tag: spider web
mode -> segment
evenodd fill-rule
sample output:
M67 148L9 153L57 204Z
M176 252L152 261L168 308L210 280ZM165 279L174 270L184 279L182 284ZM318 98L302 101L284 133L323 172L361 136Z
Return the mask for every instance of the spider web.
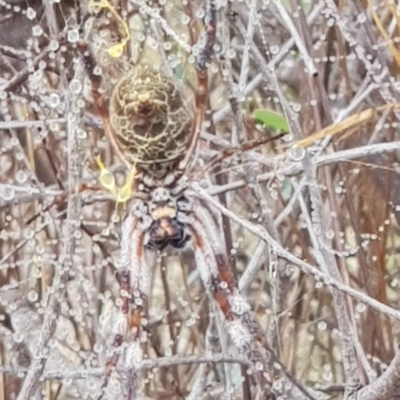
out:
M197 162L200 168L221 151L273 133L272 113L280 115L291 130L284 142L261 147L245 153L237 153L201 178L202 187L229 212L220 218L227 250L241 292L248 300L280 362L317 398L340 397L345 387L359 391L359 398L377 399L366 385L388 370L380 381L389 397L395 388L388 377L397 368L398 296L399 273L397 259L399 204L398 166L399 20L394 2L342 1L338 7L331 1L258 1L219 3L218 39L213 63L209 68L209 107L199 143ZM83 1L80 10L74 1L51 2L0 1L0 325L1 341L0 392L3 399L29 399L24 381L31 371L32 387L40 381L38 398L97 398L102 390L104 367L118 315L118 287L115 276L115 261L119 251L120 227L124 212L100 186L93 154L99 151L120 185L128 172L115 154L102 128L102 122L90 95L90 83L83 69L77 45L87 4ZM199 280L191 248L179 252L168 249L160 255L148 254L153 273L145 326L147 338L143 344L147 357L140 373L141 397L154 399L177 398L257 398L264 388L254 387L250 378L259 368L240 358L228 337L217 310L210 304ZM189 103L197 85L189 31L196 24L201 27L205 12L200 2L192 1L193 21L180 1L162 0L112 3L117 15L103 9L91 15L91 43L103 81L102 92L107 99L122 72L141 62L160 66L180 87ZM276 366L269 372L273 393L282 398L304 398ZM123 42L125 33L120 21L126 21L130 35L121 57L112 57L106 49ZM115 398L120 390L118 380L111 382L103 398ZM317 268L323 276L316 280L302 263ZM265 242L260 226L278 242ZM265 118L261 121L254 117L256 109ZM238 218L234 224L230 211Z

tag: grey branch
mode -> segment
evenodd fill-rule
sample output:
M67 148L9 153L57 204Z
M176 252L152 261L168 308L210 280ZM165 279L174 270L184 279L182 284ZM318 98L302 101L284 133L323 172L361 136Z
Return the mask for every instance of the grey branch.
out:
M196 181L191 186L202 198L206 200L222 213L238 224L264 241L270 244L275 252L281 257L298 266L303 272L312 276L318 281L320 281L327 286L337 289L379 312L393 319L400 321L400 312L392 307L388 306L353 288L329 276L322 272L316 267L300 259L284 248L275 240L271 236L263 227L252 223L239 217L233 212L224 207L203 189L200 186Z
M52 290L47 293L43 325L41 330L39 342L32 360L28 373L18 396L18 400L29 400L34 397L40 383L47 359L49 349L48 344L55 332L68 277L70 269L72 265L72 257L75 251L75 232L80 223L80 215L81 203L80 194L76 192L71 194L68 202L67 217L64 228L63 237L64 244L60 255L53 282ZM81 170L81 157L79 140L75 135L81 119L81 115L76 111L80 109L76 105L77 101L81 93L70 96L69 103L68 120L67 124L68 128L68 180L69 188L72 192L76 188L80 180ZM83 80L83 67L79 60L75 65L75 79Z

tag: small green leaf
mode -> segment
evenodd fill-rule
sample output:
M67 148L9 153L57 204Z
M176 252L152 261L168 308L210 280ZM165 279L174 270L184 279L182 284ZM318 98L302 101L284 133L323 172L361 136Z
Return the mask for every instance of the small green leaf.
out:
M281 186L281 194L282 198L285 202L289 201L293 194L293 187L290 180L291 179L285 178L282 183Z
M253 113L253 117L257 123L262 124L264 127L272 129L276 131L283 132L289 132L289 127L287 121L283 115L274 111L266 109L256 109Z
M180 79L180 80L184 79L185 71L185 70L180 62L176 67L174 71L176 77Z
M308 0L300 0L300 4L305 14L308 14L310 11L312 7L312 1ZM289 13L293 13L292 12L290 5L290 1L288 0L281 0L282 3Z

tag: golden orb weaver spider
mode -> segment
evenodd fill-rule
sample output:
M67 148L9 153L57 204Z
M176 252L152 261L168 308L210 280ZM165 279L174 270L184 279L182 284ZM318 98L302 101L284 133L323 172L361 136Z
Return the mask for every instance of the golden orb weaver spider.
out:
M93 97L103 121L104 128L119 156L131 171L124 189L123 201L131 200L122 228L119 259L117 265L121 297L121 316L115 330L114 347L120 350L107 361L107 380L116 366L133 371L133 377L126 379L124 390L126 399L135 398L138 389L135 369L142 359L141 341L143 312L149 289L149 269L145 259L145 249L162 250L168 246L178 249L192 245L199 274L206 292L218 305L230 337L240 353L254 360L253 341L255 325L250 313L250 306L235 287L233 276L228 266L224 242L211 212L190 187L188 175L193 166L193 156L197 145L207 103L208 69L212 59L217 27L217 12L214 0L208 0L205 22L205 31L198 41L195 62L198 84L195 99L196 110L194 119L190 109L186 107L182 94L174 83L160 71L148 65L138 66L121 77L113 90L109 107L100 92L101 76L94 74L95 61L86 44L82 41L78 46L83 56L86 71L91 81ZM112 193L117 194L113 183L108 188ZM233 154L228 151L224 153L220 159ZM103 173L105 167L97 160ZM252 143L243 149L255 147Z

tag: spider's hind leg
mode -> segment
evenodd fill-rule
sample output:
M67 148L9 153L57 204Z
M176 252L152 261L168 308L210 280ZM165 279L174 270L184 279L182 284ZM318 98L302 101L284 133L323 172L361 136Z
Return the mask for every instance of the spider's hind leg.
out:
M143 357L141 345L142 321L142 316L149 289L149 274L144 255L144 233L139 227L139 220L131 211L124 220L122 227L121 247L117 273L120 290L120 314L114 327L113 350L106 363L106 374L104 387L108 385L111 375L116 367L124 368L124 373L120 375L124 399L135 399L138 388L138 369Z
M263 348L268 350L268 346L260 332L260 328L252 312L249 304L236 287L233 275L227 263L222 239L211 215L206 207L198 205L193 212L191 220L188 226L193 240L196 263L203 284L208 294L217 304L221 312L229 337L240 354L252 363L253 379L264 387L269 387L271 383L268 376L270 371L270 362L268 352L266 357Z
M230 337L240 352L247 354L251 346L252 340L251 334L247 328L241 322L244 316L250 312L250 307L246 301L235 287L233 276L225 260L222 240L211 216L207 210L200 206L196 208L189 228L193 239L196 262L202 282L206 290L213 298L217 303L224 317Z

